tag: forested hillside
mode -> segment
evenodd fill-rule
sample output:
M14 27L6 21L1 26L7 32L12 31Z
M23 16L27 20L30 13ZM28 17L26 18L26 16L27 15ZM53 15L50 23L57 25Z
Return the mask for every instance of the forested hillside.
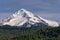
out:
M0 40L60 40L60 27L52 27L48 28L47 26L37 27L32 27L28 28L22 27L11 26L5 25L7 26L0 26Z

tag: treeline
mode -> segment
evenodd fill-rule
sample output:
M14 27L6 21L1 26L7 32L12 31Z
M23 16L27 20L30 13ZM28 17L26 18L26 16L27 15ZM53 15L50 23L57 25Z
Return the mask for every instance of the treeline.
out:
M36 27L34 26L27 28L28 27L23 27L11 26L6 25L4 26L0 26L0 40L60 40L60 26L58 27L52 27L44 26L38 27L40 26Z

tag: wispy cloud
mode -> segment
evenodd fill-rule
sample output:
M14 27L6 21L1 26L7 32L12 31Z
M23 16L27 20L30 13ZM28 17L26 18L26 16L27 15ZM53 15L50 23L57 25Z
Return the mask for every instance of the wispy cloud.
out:
M0 12L14 12L19 9L24 8L29 9L27 10L32 10L33 11L38 9L42 11L40 12L45 12L43 11L48 12L57 12L55 13L59 12L60 14L60 0L3 0L5 1L1 0L0 1ZM11 10L13 11L10 11ZM37 11L36 10L36 12L37 12Z

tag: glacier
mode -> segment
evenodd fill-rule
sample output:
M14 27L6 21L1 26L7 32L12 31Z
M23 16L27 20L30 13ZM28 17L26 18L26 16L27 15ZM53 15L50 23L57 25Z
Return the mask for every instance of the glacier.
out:
M27 9L22 9L20 10L19 10L13 14L8 17L9 18L4 19L2 25L6 25L15 26L21 26L27 23L29 23L26 25L30 25L28 24L33 25L37 23L43 23L42 24L54 27L58 27L59 25L57 22L45 19L40 16L36 15L35 16L32 12L25 10ZM41 24L39 24L39 25L40 25Z

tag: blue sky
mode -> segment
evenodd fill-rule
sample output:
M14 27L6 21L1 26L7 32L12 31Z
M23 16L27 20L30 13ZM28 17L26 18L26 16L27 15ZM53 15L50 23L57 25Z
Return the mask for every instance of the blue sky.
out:
M53 20L59 22L60 24L60 0L0 0L0 19L3 19L8 16L21 9L22 8L26 9L30 11L43 17L47 19Z

